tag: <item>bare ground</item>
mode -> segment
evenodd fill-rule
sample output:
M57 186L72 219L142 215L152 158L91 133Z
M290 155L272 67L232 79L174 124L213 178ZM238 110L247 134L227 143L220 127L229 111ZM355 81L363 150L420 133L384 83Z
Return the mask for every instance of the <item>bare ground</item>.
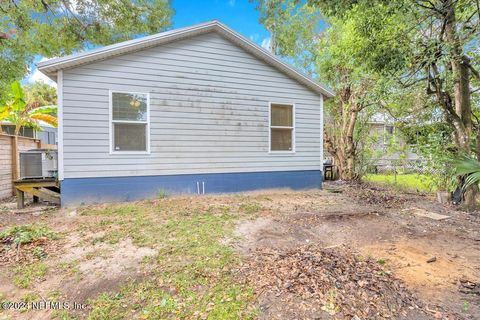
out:
M273 214L266 214L260 218L239 223L236 233L245 240L238 244L238 249L242 251L247 257L258 253L258 249L270 248L281 252L312 243L319 244L325 248L335 248L348 247L367 257L372 257L383 264L405 283L408 288L416 294L421 302L427 317L457 319L480 319L480 296L476 293L465 289L463 283L478 283L480 279L480 218L436 203L431 197L414 194L395 195L392 191L353 186L330 185L324 191L309 193L284 193L270 194L271 203L270 210ZM274 318L285 319L283 310L295 309L278 295L273 299L267 297L260 303L265 310L262 318L269 319ZM438 221L410 214L412 208L421 209L450 216L450 218ZM419 318L418 314L407 318ZM291 317L301 317L301 313ZM431 258L435 262L427 262Z
M33 261L28 247L21 249L20 262L15 255L6 258L0 265L0 298L4 301L24 301L27 294L34 293L37 297L33 300L54 300L49 297L57 293L61 296L61 301L73 301L80 304L87 304L89 298L93 298L104 292L114 292L123 284L129 281L144 278L148 271L141 262L146 257L151 257L158 253L154 249L135 246L129 238L113 244L106 243L96 240L102 237L102 233L95 233L78 227L86 217L78 217L75 210L58 210L40 205L21 210L14 209L0 213L2 218L0 227L14 225L32 224L34 223L46 225L65 235L62 239L50 242L48 246L39 243L47 252L49 256L45 263L49 270L48 274L39 278L28 288L20 288L12 282L16 267ZM20 312L16 310L3 311L6 319L50 319L59 317L50 309L33 312ZM88 311L80 309L72 313L80 316L86 316Z
M236 225L235 236L223 241L235 248L242 258L242 265L261 270L301 263L313 256L320 260L312 268L325 268L321 263L328 258L339 264L347 260L355 269L359 261L369 270L386 270L387 274L383 281L396 283L384 290L397 290L404 285L406 292L399 296L408 300L404 312L392 318L405 319L480 319L480 222L480 218L436 203L431 196L415 194L398 194L382 189L333 184L320 191L297 192L277 190L229 196L187 197L172 198L170 206L185 209L194 204L205 207L240 206L241 210L254 212L254 218L241 220ZM80 216L73 210L49 210L45 211L28 209L20 213L5 204L0 213L0 228L12 225L39 223L47 225L64 236L52 245L45 247L49 255L46 263L49 269L48 275L34 281L29 289L20 288L11 281L18 263L11 256L0 264L0 300L19 301L32 291L46 299L52 292L59 291L64 299L85 302L103 292L116 292L121 285L130 281L149 280L151 266L144 260L159 254L157 247L136 246L128 236L113 244L102 240L103 235L100 227L92 229L82 227L87 220L90 225L103 221L95 216ZM304 318L331 319L342 318L346 315L338 312L335 297L331 299L331 305L320 309L318 302L300 294L302 288L270 291L276 284L270 284L270 273L263 271L244 281L255 279L256 283L250 283L255 293L255 301L260 319L295 319ZM52 311L21 313L10 311L3 313L13 319L49 319L53 317ZM439 221L413 214L418 208L450 217ZM314 281L320 269L315 269L312 275L301 281ZM266 284L261 293L255 289L259 283ZM88 311L78 311L77 316L86 318ZM348 301L348 295L345 303L361 303L361 301ZM263 259L267 254L274 258ZM394 292L388 297L397 297Z

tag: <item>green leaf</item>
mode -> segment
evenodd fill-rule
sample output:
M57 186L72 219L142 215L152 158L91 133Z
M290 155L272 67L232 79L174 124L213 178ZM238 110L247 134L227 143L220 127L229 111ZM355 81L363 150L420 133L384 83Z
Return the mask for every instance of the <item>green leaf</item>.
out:
M42 106L44 107L40 107L33 109L30 113L31 115L36 114L56 114L58 109L57 106Z
M463 186L463 188L464 190L469 188L472 185L478 184L480 181L480 171L472 173L469 175L468 175Z
M14 81L11 85L11 92L14 99L24 99L24 92L19 81Z

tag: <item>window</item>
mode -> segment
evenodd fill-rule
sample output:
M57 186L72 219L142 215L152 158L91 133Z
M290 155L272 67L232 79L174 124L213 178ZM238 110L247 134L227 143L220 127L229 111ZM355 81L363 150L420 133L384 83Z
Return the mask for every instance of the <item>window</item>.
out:
M149 95L144 93L111 92L110 102L111 128L111 153L118 153L122 152L131 153L135 153L139 152L144 153L149 152Z
M33 128L23 126L20 128L19 135L19 136L28 137L34 138L34 132ZM7 124L3 124L2 123L1 128L3 131L5 133L9 135L14 135L15 133L15 125Z
M393 135L394 131L394 127L391 125L384 125L384 145L388 145L390 142L392 138L394 139Z
M270 152L294 152L295 138L295 130L294 126L295 120L294 109L294 105L286 104L282 104L270 103Z
M389 125L388 124L385 128L386 132L391 135L393 134L393 126Z

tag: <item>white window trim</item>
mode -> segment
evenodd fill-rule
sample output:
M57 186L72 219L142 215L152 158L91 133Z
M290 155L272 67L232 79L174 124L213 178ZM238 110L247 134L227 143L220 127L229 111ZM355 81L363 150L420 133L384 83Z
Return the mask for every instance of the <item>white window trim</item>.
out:
M148 92L120 91L122 90L109 90L109 155L126 155L137 154L150 155L150 93ZM130 123L134 124L137 123L142 124L146 124L146 143L147 151L118 151L114 150L113 133L113 122L118 123ZM147 97L147 117L146 121L140 121L118 120L113 120L113 93L139 94L146 95Z
M296 111L295 107L295 103L285 102L275 102L271 101L270 103L269 101L268 119L269 153L270 154L294 154L296 149L296 117L295 115ZM276 129L292 129L292 150L271 150L271 128ZM293 127L285 126L271 126L271 117L272 105L287 105L292 107L292 121Z

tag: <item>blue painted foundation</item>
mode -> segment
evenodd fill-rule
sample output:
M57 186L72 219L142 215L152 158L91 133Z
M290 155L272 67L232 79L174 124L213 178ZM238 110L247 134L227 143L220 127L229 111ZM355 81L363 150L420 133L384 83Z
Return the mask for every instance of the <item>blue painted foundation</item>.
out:
M302 189L321 188L323 177L322 172L318 170L309 170L307 171L286 171L231 173L201 174L168 175L154 176L110 177L88 178L76 178L64 179L61 184L61 199L62 207L76 206L86 204L121 201L130 201L147 198L155 198L162 191L168 194L197 194L197 181L199 185L201 193L203 184L205 185L205 193L222 193L239 192L272 188L288 188L296 190Z

